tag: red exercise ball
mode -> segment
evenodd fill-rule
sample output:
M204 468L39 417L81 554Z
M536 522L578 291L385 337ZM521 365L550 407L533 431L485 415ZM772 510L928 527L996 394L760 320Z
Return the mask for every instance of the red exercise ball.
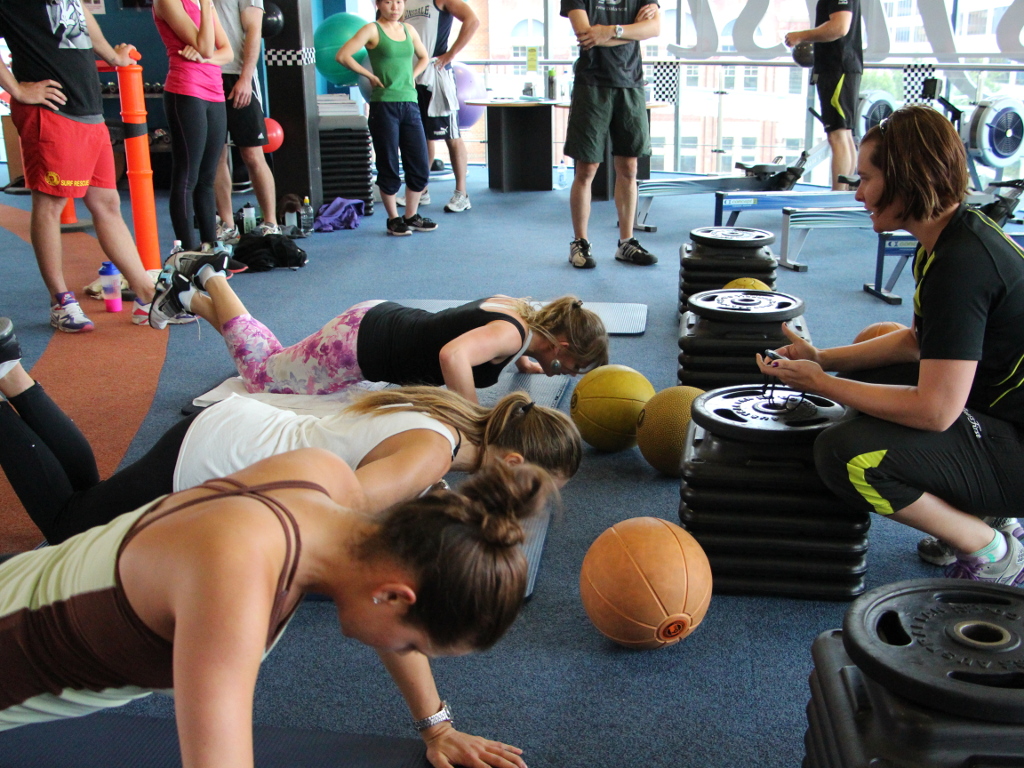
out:
M686 530L665 520L651 517L638 517L616 523L597 538L586 553L580 573L580 594L586 613L597 629L610 639L623 646L636 649L656 649L675 643L687 636L700 624L708 608L712 593L712 575L708 558L698 543Z
M282 127L275 119L267 117L265 120L268 143L263 146L264 153L272 153L282 146L284 139L284 135Z
M906 330L907 326L895 321L883 321L868 325L858 333L854 339L854 343L858 343L899 330Z

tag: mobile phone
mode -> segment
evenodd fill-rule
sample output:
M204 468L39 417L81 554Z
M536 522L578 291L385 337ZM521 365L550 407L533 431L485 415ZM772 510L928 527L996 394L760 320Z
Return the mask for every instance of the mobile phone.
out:
M784 357L775 351L770 349L766 349L763 354L766 359L771 360L780 360L785 359Z

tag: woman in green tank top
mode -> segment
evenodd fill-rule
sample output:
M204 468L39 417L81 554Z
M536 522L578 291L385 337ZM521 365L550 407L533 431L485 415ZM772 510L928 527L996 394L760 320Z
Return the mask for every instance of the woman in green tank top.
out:
M413 231L433 231L437 225L417 213L420 197L430 175L426 141L419 112L415 79L427 66L429 57L416 30L400 21L405 12L405 0L377 0L378 20L361 28L336 54L337 61L371 82L369 127L376 156L377 182L388 218L387 235L409 235ZM406 216L398 216L396 195L401 185L399 154L406 173ZM353 56L364 46L367 50L372 71L359 64Z

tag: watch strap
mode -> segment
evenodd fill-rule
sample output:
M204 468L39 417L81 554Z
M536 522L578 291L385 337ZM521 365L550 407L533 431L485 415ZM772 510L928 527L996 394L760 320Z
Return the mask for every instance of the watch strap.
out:
M413 727L418 731L422 731L446 721L453 722L452 714L447 701L442 701L440 710L436 713L426 718L419 720L413 722Z

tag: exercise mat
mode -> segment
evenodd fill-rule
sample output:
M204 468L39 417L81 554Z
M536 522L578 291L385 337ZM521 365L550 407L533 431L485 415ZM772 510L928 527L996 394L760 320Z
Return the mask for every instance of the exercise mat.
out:
M0 767L12 768L181 768L181 759L175 720L167 718L138 717L108 713L98 713L89 716L27 726L0 733ZM366 735L254 725L254 764L260 768L429 768L424 745L419 739Z

